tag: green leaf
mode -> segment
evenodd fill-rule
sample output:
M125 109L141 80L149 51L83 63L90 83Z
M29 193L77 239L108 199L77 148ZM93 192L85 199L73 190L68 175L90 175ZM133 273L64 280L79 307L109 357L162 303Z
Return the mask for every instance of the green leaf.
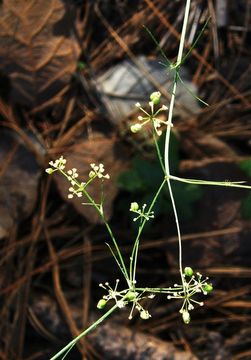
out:
M241 162L240 162L239 166L242 171L250 177L251 177L251 159L246 159L248 160L245 160Z
M81 61L80 60L77 64L77 66L80 71L84 69L85 69L86 65L87 64Z
M163 178L163 174L159 164L157 161L151 161L144 159L140 157L135 157L133 160L133 167L136 172L144 185L145 188L157 190L158 186L162 182Z
M145 187L144 181L134 169L132 169L122 173L118 176L117 182L119 187L126 191L134 193L135 192L142 191Z
M243 218L246 219L250 219L251 217L251 192L249 192L248 196L243 200L241 208L241 213Z
M181 218L188 220L192 218L193 214L193 206L196 201L200 199L202 195L202 191L200 187L197 185L187 184L183 184L179 182L173 182L172 184L177 210Z

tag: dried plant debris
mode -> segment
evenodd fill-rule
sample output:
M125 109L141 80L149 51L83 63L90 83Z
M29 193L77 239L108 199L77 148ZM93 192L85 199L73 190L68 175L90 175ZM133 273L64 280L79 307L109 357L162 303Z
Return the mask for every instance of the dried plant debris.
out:
M94 346L98 353L103 354L103 358L107 360L111 359L114 360L129 360L133 359L138 360L195 360L198 358L189 351L178 350L172 343L161 340L154 336L141 332L136 332L129 328L119 325L113 321L108 322L101 325L88 336L88 341ZM40 324L40 328L44 329L44 336L52 338L55 336L66 336L68 331L66 325L60 315L59 310L54 300L47 295L45 296L37 297L29 309L30 313L36 321L32 324ZM82 316L80 307L74 307L72 310L72 318L80 325Z
M19 138L15 136L11 132L2 130L0 134L0 218L0 238L7 236L15 226L30 215L35 206L37 199L38 183L41 172L39 167L32 153L24 147Z
M27 105L30 107L40 105L59 93L69 82L76 69L79 52L79 46L73 31L73 24L69 13L64 2L60 0L37 0L39 1L28 0L24 2L19 0L5 0L0 7L0 69L3 74L9 77L11 85L11 99L15 102Z

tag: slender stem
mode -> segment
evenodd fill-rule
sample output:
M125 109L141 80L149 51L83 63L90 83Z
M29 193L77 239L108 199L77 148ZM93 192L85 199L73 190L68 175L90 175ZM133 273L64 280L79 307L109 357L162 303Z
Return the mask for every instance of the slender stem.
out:
M107 311L106 313L90 326L75 338L49 360L54 360L59 358L59 356L63 355L66 351L70 350L81 338L85 336L93 330L108 317L117 309L117 304L115 304L112 308Z
M174 291L181 290L184 288L181 286L180 287L170 288L137 288L136 286L135 291L143 292L158 293L170 293L170 291Z
M130 286L129 278L125 264L121 253L116 240L113 233L111 228L108 222L107 222L103 213L95 203L94 201L87 191L84 191L84 193L88 199L93 205L99 214L105 225L110 236L112 240L121 263L121 269L123 269L123 271L122 272L129 286Z
M140 236L142 232L144 227L147 220L145 219L144 219L139 227L137 236L135 240L131 256L130 257L130 279L133 285L135 284L136 270L137 264L138 252L139 246ZM164 179L157 191L149 207L148 212L151 212L155 204L164 185L166 181L166 179Z
M182 255L182 247L181 234L180 229L178 216L177 212L174 198L173 193L171 186L170 180L168 179L167 178L167 183L169 191L171 201L173 209L176 225L178 241L179 253L179 269L182 281L183 284L184 282L183 274Z
M179 47L176 64L175 69L175 73L172 91L169 109L168 118L168 124L172 124L173 113L176 95L178 77L179 69L182 59L185 41L185 38L188 21L190 6L190 0L187 0L186 3L185 11L182 29ZM171 125L168 125L167 127L165 143L165 157L164 162L165 160L166 179L168 186L169 191L173 209L174 213L177 231L179 247L179 269L181 277L182 283L185 283L182 275L183 271L182 260L182 246L180 229L178 217L175 203L172 190L171 184L169 179L170 175L169 156L169 147L170 139Z
M86 186L91 182L91 178L86 184L84 188L83 186L82 188L80 182L79 184L75 178L76 185L77 183L79 187L81 187L81 190L96 210L103 221L110 236L112 240L120 261L121 262L121 266L120 268L129 286L130 286L129 278L126 266L125 265L123 258L114 235L110 226L106 220L103 211L103 207L101 207L97 204L95 202L91 196L89 194L86 189ZM68 176L64 171L60 170L60 171L68 180Z
M175 101L177 85L178 78L177 73L178 70L179 72L179 66L182 60L182 58L185 42L185 37L188 21L189 12L190 8L190 0L187 0L186 3L185 11L182 30L179 47L176 65L178 69L175 69L175 73L174 80L171 97L168 116L168 123L171 124L172 122L173 112ZM171 174L170 173L169 166L169 145L171 126L167 126L166 136L165 157L165 167L167 175Z

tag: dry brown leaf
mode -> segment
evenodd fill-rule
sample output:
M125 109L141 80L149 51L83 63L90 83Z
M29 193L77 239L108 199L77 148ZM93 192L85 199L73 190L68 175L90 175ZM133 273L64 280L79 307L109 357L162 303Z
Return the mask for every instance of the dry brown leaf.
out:
M59 0L4 0L0 8L0 69L4 75L9 76L11 83L11 96L14 101L31 107L39 105L47 101L58 93L63 87L69 83L72 75L76 69L78 56L80 51L76 38L73 34L72 30L73 26L63 1Z
M88 139L79 139L71 149L71 152L65 153L64 156L67 161L67 169L76 168L79 174L79 179L84 182L88 179L88 175L91 169L90 167L90 163L100 164L99 163L104 164L105 172L110 175L110 179L103 182L103 187L105 199L104 204L104 210L106 218L109 219L112 213L112 209L113 201L118 191L116 180L118 174L125 170L128 166L127 163L119 158L119 154L115 154L115 148L114 141L111 139L106 137L100 133L95 133ZM97 223L101 221L95 209L91 206L85 206L81 204L88 200L85 198L78 198L68 199L68 190L70 186L69 182L58 173L55 177L59 190L63 197L68 201L87 219L92 223ZM101 189L101 182L99 179L95 179L88 187L88 192L92 195L96 202L100 203Z
M38 182L41 172L32 153L31 153L22 145L20 143L18 138L14 138L13 134L2 130L0 137L0 209L0 238L7 236L13 227L15 225L30 215L36 203Z

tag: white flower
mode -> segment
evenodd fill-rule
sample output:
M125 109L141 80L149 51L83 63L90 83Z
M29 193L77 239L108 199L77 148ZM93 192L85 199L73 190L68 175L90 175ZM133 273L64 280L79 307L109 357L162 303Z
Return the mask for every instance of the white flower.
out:
M65 160L62 155L61 157L53 162L54 161L50 161L49 164L50 165L56 169L60 170L64 170L66 162L66 158Z
M91 163L90 165L92 169L89 173L89 177L92 178L97 177L101 179L101 178L108 179L110 178L109 174L104 174L105 171L104 166L102 163L98 165L94 164L96 163Z

